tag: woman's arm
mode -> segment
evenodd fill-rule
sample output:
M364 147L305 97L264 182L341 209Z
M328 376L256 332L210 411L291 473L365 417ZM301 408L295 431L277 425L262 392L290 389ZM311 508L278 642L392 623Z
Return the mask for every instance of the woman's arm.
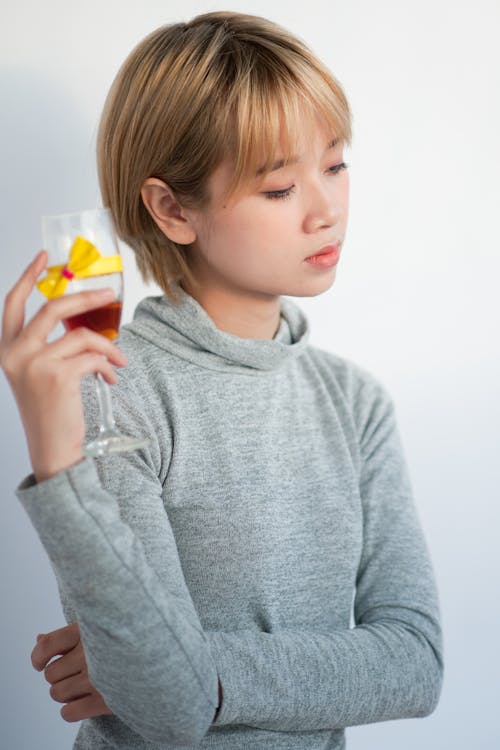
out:
M441 631L436 587L427 548L416 513L392 401L381 387L377 397L356 417L361 455L360 493L363 506L363 551L358 573L354 608L355 628L330 632L291 629L270 632L206 632L224 689L224 700L216 725L243 723L270 730L297 731L336 728L400 718L426 716L435 709L440 694L443 668Z
M2 322L0 361L14 393L26 434L33 472L16 490L49 556L59 584L74 604L87 659L90 679L115 715L147 740L189 744L199 741L209 728L218 704L218 679L211 653L183 577L173 536L162 502L162 488L151 451L105 458L103 474L111 467L120 491L116 495L104 489L94 461L81 458L85 428L81 390L82 377L99 370L110 384L117 381L111 363L125 365L125 359L113 343L87 329L77 329L48 344L48 338L55 325L69 316L103 305L103 292L81 292L49 300L25 326L25 303L48 259L44 251L35 258L6 297ZM162 547L161 566L151 568L141 536L122 518L118 501L128 497L134 501L140 520L136 527L150 530L152 543ZM155 436L142 411L139 394L122 383L123 426L132 435L139 429ZM169 446L165 446L164 462L168 463Z
M74 609L86 658L89 680L102 696L110 710L132 729L148 741L193 744L200 741L212 724L218 703L218 678L209 647L185 583L174 538L163 504L160 485L150 452L110 456L97 461L88 459L36 485L31 475L18 489L17 494L39 535L54 568L60 588ZM116 420L122 430L153 434L137 406L138 394L123 381L120 386L122 398L116 400ZM153 548L161 548L160 563L154 569L148 560ZM103 488L103 479L112 475L116 496ZM126 505L135 516L133 528L122 515Z
M280 731L298 731L332 728L405 717L425 716L434 709L439 695L442 675L441 634L436 593L427 551L415 510L391 400L382 393L358 419L362 463L360 490L364 516L363 553L359 567L355 603L355 629L331 632L290 629L269 633L246 630L235 632L205 632L224 691L224 700L215 725L242 724ZM153 535L148 537L148 523L156 514L150 509L129 519L144 548L157 541L166 550L172 550L172 544L166 544L155 521ZM126 490L130 475L103 459L101 467L106 485L119 490L116 483L122 481L121 497ZM157 570L162 579L184 581L175 552L163 571ZM132 412L128 420L120 407L120 426L133 425ZM158 524L165 521L163 507L158 506ZM119 400L121 405L135 402L132 397ZM182 582L181 594L189 598Z
M31 655L32 666L38 671L44 670L45 679L51 685L50 694L55 701L65 704L59 713L65 721L74 722L87 718L108 715L113 713L106 704L102 696L89 679L86 659L81 640L79 626L76 621L66 626L44 634L39 634ZM217 718L222 701L222 687L219 680L219 704L213 720ZM60 657L51 661L56 656Z

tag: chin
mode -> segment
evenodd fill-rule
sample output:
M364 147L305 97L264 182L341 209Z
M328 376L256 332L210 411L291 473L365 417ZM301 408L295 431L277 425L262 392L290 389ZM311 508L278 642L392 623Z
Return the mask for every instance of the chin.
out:
M336 266L327 269L323 269L315 278L310 278L289 286L288 290L281 293L287 296L306 297L313 297L318 296L329 290L334 283L336 276Z

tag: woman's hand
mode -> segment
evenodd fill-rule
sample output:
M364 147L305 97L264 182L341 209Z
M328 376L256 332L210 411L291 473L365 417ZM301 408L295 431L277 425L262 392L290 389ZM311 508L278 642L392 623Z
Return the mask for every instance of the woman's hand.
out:
M65 295L51 300L44 304L28 324L24 325L25 305L38 277L45 267L49 256L42 250L35 258L6 297L4 308L0 346L0 362L15 396L25 431L34 475L39 482L82 460L82 447L85 434L85 427L80 382L85 375L100 372L108 384L116 383L117 379L111 363L123 367L127 361L125 355L107 338L87 328L79 328L67 333L52 343L47 343L47 338L57 323L71 316L108 304L114 298L111 290L89 291Z
M55 701L67 704L59 711L64 721L75 722L87 718L103 715L112 714L101 695L94 687L89 679L83 646L80 639L79 623L75 623L37 637L37 643L32 652L31 659L33 667L39 671L44 670L46 680L51 684L50 695ZM63 655L46 666L53 656Z

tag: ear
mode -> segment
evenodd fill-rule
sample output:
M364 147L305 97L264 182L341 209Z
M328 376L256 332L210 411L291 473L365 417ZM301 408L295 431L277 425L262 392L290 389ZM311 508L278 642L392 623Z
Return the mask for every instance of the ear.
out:
M167 184L156 178L147 178L144 182L140 192L144 204L155 222L166 236L171 240L180 244L192 244L196 239L196 231L190 218L176 199L172 191Z

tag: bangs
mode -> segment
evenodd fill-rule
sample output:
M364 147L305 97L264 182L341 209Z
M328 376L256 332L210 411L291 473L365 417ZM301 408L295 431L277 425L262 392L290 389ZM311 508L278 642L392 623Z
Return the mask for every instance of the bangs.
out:
M327 140L335 140L350 147L352 138L351 125L351 115L346 98L340 86L327 70L311 68L310 63L303 65L296 77L288 70L280 75L266 67L254 68L233 94L233 101L223 130L227 152L233 168L232 179L226 192L226 199L240 192L250 183L259 186L278 160L285 166L298 156L300 139L308 120L313 120L324 130Z
M108 94L99 125L97 144L99 182L104 205L111 208L119 237L133 249L143 281L154 280L170 299L175 299L175 285L181 280L196 286L186 245L170 240L142 200L142 186L149 177L165 182L184 207L202 211L209 207L213 198L210 181L219 166L229 161L230 173L225 198L257 188L278 163L283 166L299 157L312 124L323 133L327 142L351 143L351 112L341 85L329 70L300 39L275 23L257 16L223 11L201 14L190 21L162 26L143 39L123 63Z

